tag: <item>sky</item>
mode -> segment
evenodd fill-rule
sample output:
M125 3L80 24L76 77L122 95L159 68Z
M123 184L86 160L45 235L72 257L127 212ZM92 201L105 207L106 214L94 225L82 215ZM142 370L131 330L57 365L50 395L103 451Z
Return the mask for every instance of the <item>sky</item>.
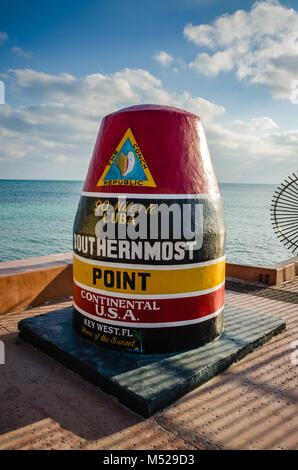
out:
M247 183L270 183L277 184L298 168L298 1L282 1L162 0L63 0L23 1L11 0L0 4L0 78L5 88L5 103L0 105L0 178L20 179L63 179L84 180L101 120L106 114L131 105L149 103L170 105L190 111L201 117L205 128L218 182Z

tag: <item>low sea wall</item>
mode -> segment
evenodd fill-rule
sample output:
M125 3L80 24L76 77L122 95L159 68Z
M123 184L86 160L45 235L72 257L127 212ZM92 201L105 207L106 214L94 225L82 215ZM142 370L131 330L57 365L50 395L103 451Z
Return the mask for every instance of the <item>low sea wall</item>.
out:
M23 309L37 306L47 302L71 296L72 294L72 252L65 253L0 263L0 314L19 311ZM298 273L298 258L297 256L268 267L262 267L236 264L236 263L226 263L226 279L239 282L268 285L277 285L294 278Z

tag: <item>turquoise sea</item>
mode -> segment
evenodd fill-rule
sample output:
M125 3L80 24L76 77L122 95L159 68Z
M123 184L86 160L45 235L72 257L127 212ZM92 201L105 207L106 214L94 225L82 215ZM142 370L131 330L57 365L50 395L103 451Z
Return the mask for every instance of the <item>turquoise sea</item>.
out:
M30 180L0 180L0 261L12 260L70 251L72 250L72 227L83 183L82 181L52 181ZM220 188L227 228L227 244L226 249L228 261L254 265L271 265L294 255L281 244L274 233L270 220L270 204L276 186L272 185L240 184L220 184Z

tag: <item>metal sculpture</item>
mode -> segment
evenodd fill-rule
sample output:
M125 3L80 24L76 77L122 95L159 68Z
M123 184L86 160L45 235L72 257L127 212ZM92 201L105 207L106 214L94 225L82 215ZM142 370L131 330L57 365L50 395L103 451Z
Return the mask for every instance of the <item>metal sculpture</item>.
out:
M282 243L295 254L298 250L298 178L293 172L278 188L273 197L271 208L272 223L275 232Z

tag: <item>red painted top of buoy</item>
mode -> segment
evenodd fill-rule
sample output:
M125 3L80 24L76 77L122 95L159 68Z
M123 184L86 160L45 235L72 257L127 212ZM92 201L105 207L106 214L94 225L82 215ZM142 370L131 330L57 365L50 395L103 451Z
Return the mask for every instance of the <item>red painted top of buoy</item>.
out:
M140 105L126 108L110 114L103 119L98 135L83 190L87 192L110 193L185 194L213 194L218 193L218 187L212 164L205 134L200 118L192 113L172 107L156 105ZM156 186L157 187L109 185L98 186L98 182L105 170L109 161L128 129L130 129L146 162Z

